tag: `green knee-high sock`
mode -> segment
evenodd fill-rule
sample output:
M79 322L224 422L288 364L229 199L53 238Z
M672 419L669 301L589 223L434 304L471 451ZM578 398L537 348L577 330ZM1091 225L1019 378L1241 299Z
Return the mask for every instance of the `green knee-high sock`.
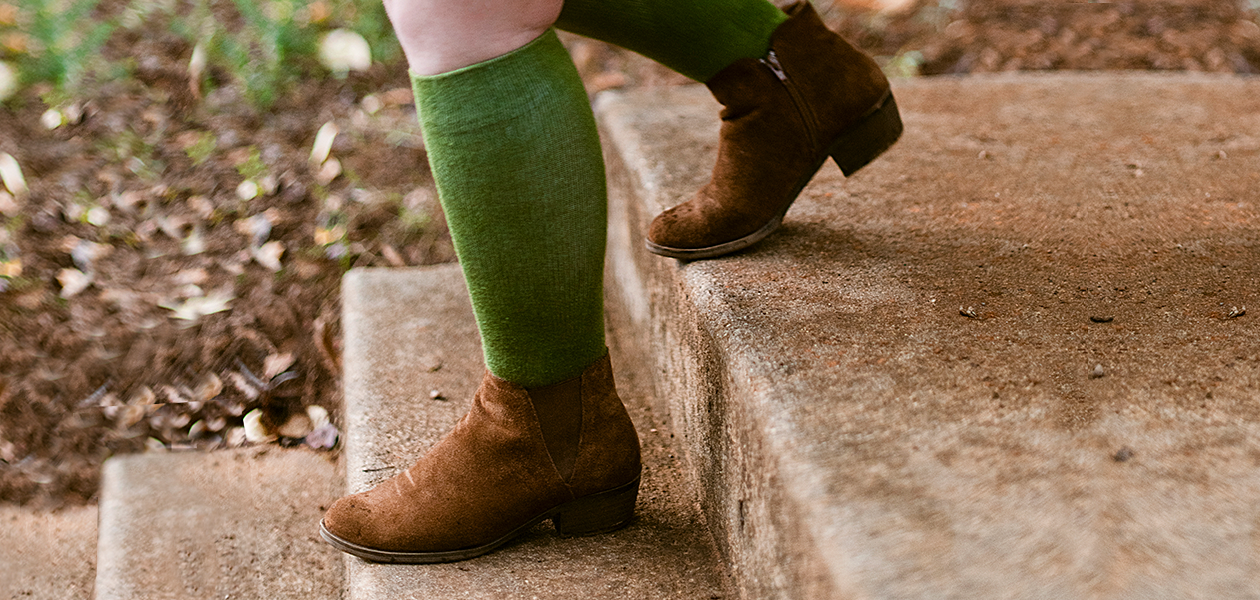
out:
M562 12L556 26L561 29L617 45L646 56L690 78L704 83L739 58L762 58L768 50L771 34L788 16L766 0L565 0Z
M547 385L575 377L605 353L602 284L607 214L605 176L597 129L580 78L553 29L525 46L498 58L444 74L411 77L432 171L469 289L488 367L498 377L528 387Z

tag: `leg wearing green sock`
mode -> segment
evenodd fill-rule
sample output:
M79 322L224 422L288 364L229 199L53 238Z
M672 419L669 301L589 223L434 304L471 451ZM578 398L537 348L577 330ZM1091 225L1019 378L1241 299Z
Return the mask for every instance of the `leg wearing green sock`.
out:
M739 58L762 58L768 50L771 34L788 17L774 5L764 0L566 0L556 27L561 29L624 47L654 60L692 79L705 82Z
M527 387L543 386L575 377L606 352L602 304L602 281L606 226L606 193L602 155L595 123L579 75L552 29L542 36L510 54L448 73L412 78L430 163L469 289L489 370L499 377Z

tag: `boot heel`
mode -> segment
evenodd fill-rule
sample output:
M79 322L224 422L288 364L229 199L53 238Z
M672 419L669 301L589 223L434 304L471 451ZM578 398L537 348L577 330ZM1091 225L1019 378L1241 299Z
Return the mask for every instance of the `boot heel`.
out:
M633 516L640 481L637 477L634 481L614 489L578 499L559 508L551 518L558 533L564 536L582 536L605 532L620 528L629 522Z
M896 142L904 130L895 101L890 92L883 104L840 137L828 151L847 178L879 156Z

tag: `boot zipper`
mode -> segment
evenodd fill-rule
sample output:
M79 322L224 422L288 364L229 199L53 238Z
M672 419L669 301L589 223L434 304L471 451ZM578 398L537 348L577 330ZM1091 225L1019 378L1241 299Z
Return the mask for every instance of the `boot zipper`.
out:
M788 78L786 73L781 64L775 51L771 48L765 57L758 60L768 67L774 75L778 78L788 91L806 128L811 148L818 149L817 135L818 127L816 119L799 92Z

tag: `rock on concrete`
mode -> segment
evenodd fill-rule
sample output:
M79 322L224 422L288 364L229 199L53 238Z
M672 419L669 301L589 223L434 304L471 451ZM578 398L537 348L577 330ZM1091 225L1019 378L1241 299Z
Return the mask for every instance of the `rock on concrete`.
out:
M106 462L102 481L96 598L100 600L233 599L308 600L340 597L343 574L340 556L319 539L318 523L323 510L335 499L340 486L335 464L325 455L299 450L262 447L210 453L148 454L116 457Z
M381 565L346 556L349 600L417 599L547 599L552 598L635 599L724 598L723 571L710 536L698 511L694 488L688 484L672 448L668 418L654 415L648 391L634 382L649 380L646 376L634 377L634 359L613 349L619 391L638 427L644 450L644 472L635 521L627 528L608 534L578 538L558 538L550 524L545 522L512 544L493 553L467 561L434 565ZM447 432L466 411L484 371L477 331L458 265L429 268L354 270L343 282L346 425L345 446L347 484L351 493L366 489L408 467Z
M67 508L55 511L37 510L14 506L0 506L0 574L0 600L50 599L83 600L91 597L95 568L97 523L97 508L93 506Z
M657 390L670 400L701 486L705 512L747 598L1260 598L1260 314L1260 79L1108 73L925 79L895 84L907 131L895 149L848 181L829 163L802 195L778 232L744 254L686 264L645 253L640 240L652 215L689 197L705 180L716 149L717 107L702 88L639 91L604 97L598 105L611 177L614 295L643 331L639 345L656 349Z

